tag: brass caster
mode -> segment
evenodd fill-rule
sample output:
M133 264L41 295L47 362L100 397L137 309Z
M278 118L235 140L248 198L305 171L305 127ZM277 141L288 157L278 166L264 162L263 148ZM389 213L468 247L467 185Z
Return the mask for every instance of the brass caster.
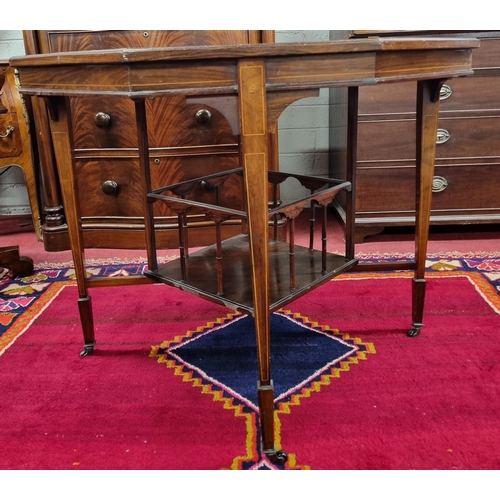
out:
M95 342L91 342L93 343L84 344L84 348L80 353L80 357L85 357L90 355L91 354L92 354L95 344Z
M411 328L407 333L407 336L410 337L415 337L419 335L420 333L420 327L413 327L415 328Z
M282 450L278 450L280 451L273 451L267 452L265 453L269 459L272 463L277 465L281 465L285 464L288 458L288 456L286 452Z

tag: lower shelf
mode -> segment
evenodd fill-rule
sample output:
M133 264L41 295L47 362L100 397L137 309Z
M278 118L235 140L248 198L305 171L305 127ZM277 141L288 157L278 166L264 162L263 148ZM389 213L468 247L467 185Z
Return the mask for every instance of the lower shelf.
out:
M224 291L222 295L217 294L217 281L216 248L211 246L195 252L186 258L186 279L182 281L180 259L159 266L157 270L149 270L144 273L153 280L171 285L183 290L233 309L253 315L252 270L248 235L239 235L222 242L222 262ZM269 244L270 272L269 292L270 296L270 312L273 312L339 274L353 268L357 263L357 259L348 259L343 256L334 254L326 254L326 271L322 271L323 261L322 252L298 246L295 247L295 289L290 289L289 245L283 241L272 240Z

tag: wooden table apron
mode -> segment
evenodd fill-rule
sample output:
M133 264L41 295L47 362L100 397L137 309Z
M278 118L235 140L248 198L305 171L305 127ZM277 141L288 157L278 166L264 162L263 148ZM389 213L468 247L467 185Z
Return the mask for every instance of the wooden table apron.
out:
M18 68L22 93L46 97L63 196L79 294L79 308L85 344L95 344L89 287L147 283L143 278L87 279L85 275L84 247L75 170L69 101L71 97L106 94L128 96L136 102L138 141L143 179L146 238L152 236L152 209L146 198L149 186L149 160L144 99L171 93L185 94L187 99L202 99L209 95L212 106L219 101L223 112L228 101L238 105L239 116L230 123L241 138L241 158L246 192L259 372L259 400L264 451L274 450L273 414L273 395L270 361L270 339L267 169L269 164L269 134L274 133L279 115L292 102L326 87L348 87L348 173L353 189L348 195L346 257L354 258L354 200L356 155L357 95L359 86L417 79L416 208L415 259L409 262L373 265L359 263L355 270L414 269L412 295L413 301L412 324L418 331L423 324L425 288L425 264L428 236L439 104L439 88L447 78L471 74L471 50L480 44L474 39L375 39L299 44L264 44L257 46L214 46L210 47L101 51L11 58L10 64ZM156 265L155 248L148 248L149 267Z

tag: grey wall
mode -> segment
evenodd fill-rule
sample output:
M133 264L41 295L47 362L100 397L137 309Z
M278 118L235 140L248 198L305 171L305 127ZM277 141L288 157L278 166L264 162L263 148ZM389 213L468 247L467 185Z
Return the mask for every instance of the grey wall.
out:
M23 55L25 53L23 40L22 35L22 31L12 30L13 31L5 30L0 30L0 59L7 59L13 56L19 55Z
M321 89L319 97L302 99L289 106L283 113L279 120L279 136L280 170L296 173L306 173L314 175L328 175L328 129L329 125L328 114L328 93L327 89ZM276 42L304 42L329 41L329 31L303 30L276 31ZM284 202L292 200L308 192L295 181L289 179L281 190L281 196Z
M279 120L279 138L280 168L285 171L324 175L328 175L329 121L329 116L331 112L329 108L329 91L321 89L319 97L303 99L293 104L286 109ZM29 213L29 203L23 183L22 171L18 168L13 168L0 177L0 213ZM310 30L276 30L276 42L313 42L345 37L346 31ZM22 31L0 31L0 59L7 59L12 56L25 54L22 38ZM302 194L305 190L291 179L283 188L281 193L284 201L296 198Z

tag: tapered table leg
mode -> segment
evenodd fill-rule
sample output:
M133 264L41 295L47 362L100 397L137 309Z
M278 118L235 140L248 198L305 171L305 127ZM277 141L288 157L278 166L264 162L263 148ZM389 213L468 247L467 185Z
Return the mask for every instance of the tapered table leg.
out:
M244 173L244 181L246 193L249 236L252 267L252 280L259 375L258 394L263 447L263 451L272 460L283 463L286 459L286 454L275 449L274 436L274 392L271 378L270 353L269 255L268 250L268 186L267 173L269 165L265 79L265 68L263 62L258 60L241 60L238 67L241 140L241 151Z
M79 297L78 306L84 337L84 348L81 352L80 356L86 356L92 353L95 343L93 315L91 304L91 298L88 291L85 268L84 246L78 192L75 174L75 167L71 152L73 151L72 142L70 107L68 98L56 97L45 98L50 118L50 124L54 147L54 151L57 165L62 167L58 168L66 219Z
M347 145L347 153L346 180L351 182L351 190L346 193L346 220L345 224L346 252L346 258L353 259L355 255L355 212L357 160L358 119L358 113L359 91L358 87L348 87L348 94L347 127L348 132Z
M408 336L414 336L418 335L423 324L423 316L426 286L425 275L425 267L427 252L432 195L432 184L434 173L434 165L440 102L439 101L439 90L444 82L443 80L429 80L417 82L417 93L416 148L416 204L415 253L416 267L412 285L412 328L408 331Z

